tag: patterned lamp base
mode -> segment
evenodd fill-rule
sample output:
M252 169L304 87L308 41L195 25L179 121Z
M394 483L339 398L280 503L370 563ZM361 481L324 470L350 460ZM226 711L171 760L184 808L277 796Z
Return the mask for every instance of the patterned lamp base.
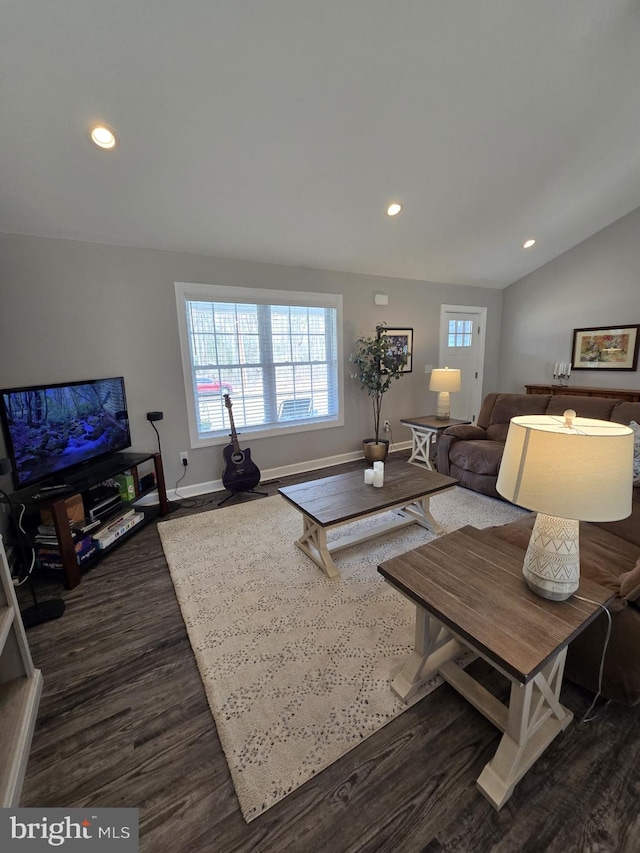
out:
M528 585L538 595L551 600L566 600L579 588L579 521L572 519L567 519L538 513L523 564L523 574Z
M441 391L438 393L437 408L437 414L436 416L438 420L450 420L450 395L449 391Z

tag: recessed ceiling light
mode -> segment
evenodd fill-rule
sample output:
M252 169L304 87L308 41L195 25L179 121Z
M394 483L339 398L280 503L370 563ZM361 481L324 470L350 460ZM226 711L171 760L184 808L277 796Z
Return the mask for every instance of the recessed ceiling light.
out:
M89 134L90 143L103 150L109 150L115 148L118 143L118 138L114 131L110 128L104 125L92 127Z
M387 209L387 214L390 216L395 216L401 211L402 207L399 203L391 203Z
M524 242L523 247L524 248L526 249L531 247L536 243L536 239L529 239Z

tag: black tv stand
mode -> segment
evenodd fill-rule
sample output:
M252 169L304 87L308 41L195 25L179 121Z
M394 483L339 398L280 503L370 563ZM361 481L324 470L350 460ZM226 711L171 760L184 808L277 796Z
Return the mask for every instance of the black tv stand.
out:
M135 506L136 510L144 513L145 519L125 533L106 549L101 550L82 567L91 565L154 518L167 515L169 511L161 456L159 452L148 453L122 452L72 474L68 474L67 480L68 490L53 489L49 491L37 487L30 493L19 499L23 502L37 503L38 507L45 505L50 509L52 516L62 563L62 568L66 587L72 589L81 582L81 566L78 565L65 502L72 495L81 494L84 499L91 489L121 473L128 472L132 473L135 490L135 497L131 504ZM155 484L149 489L141 493L139 486L138 466L150 461L154 464ZM159 504L150 506L136 504L137 500L147 494L157 490Z

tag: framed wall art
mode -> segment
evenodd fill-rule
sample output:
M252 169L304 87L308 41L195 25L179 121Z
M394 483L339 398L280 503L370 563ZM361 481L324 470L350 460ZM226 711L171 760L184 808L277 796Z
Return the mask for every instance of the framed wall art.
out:
M633 371L637 369L640 324L615 327L599 327L579 329L575 329L573 333L572 362L572 370L590 370L597 369L604 370Z
M389 349L396 353L402 353L406 358L406 363L403 368L402 372L412 372L413 328L384 328L381 333L389 340Z

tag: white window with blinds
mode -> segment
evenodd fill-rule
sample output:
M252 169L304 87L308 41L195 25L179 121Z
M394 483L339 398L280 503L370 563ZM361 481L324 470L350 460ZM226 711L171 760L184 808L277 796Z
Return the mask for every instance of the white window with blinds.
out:
M176 283L175 287L190 431L192 447L226 443L230 432L229 403L237 431L262 436L343 425L342 351L342 295Z

